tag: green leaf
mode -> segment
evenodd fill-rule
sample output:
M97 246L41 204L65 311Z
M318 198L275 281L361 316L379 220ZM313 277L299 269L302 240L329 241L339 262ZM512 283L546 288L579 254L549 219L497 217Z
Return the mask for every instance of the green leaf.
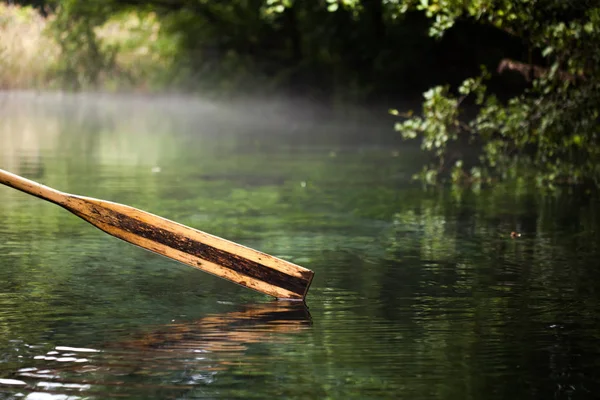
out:
M542 52L542 56L545 57L546 57L554 52L554 48L551 46L547 46Z

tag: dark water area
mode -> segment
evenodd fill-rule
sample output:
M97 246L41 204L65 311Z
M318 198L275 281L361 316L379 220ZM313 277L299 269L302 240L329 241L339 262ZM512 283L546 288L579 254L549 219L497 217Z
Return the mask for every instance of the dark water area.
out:
M306 305L282 303L113 238L58 207L9 188L0 187L0 399L176 399L187 398L220 399L285 398L312 399L594 399L600 397L600 201L568 188L545 194L519 181L488 189L426 188L409 180L424 158L416 146L401 142L389 125L349 116L341 121L313 120L309 111L280 112L276 107L232 106L197 100L15 94L0 95L0 167L60 190L127 204L300 264L316 272Z

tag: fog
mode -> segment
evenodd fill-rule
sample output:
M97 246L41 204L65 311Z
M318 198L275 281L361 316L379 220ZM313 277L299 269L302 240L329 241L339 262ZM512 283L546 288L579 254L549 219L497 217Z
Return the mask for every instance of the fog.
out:
M169 143L169 137L205 137L205 146L217 146L227 138L238 142L239 146L251 145L255 139L265 144L273 140L297 148L319 145L331 147L330 151L339 151L347 147L399 146L401 141L398 133L393 131L393 121L384 107L374 107L370 110L358 107L336 110L309 99L295 99L288 97L213 99L175 94L148 95L143 94L73 93L24 91L0 92L0 160L3 168L18 172L20 161L24 156L35 159L46 149L59 156L63 146L65 158L74 146L85 152L88 147L100 148L91 153L104 158L119 158L124 163L154 165L159 153L165 154L164 143Z

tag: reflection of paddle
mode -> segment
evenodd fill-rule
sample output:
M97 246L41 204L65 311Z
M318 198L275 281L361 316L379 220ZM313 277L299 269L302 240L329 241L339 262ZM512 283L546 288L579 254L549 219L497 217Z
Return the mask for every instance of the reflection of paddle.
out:
M210 314L198 320L175 322L164 325L145 327L146 332L130 335L125 340L106 343L97 348L56 346L44 354L36 354L26 367L22 368L29 361L21 358L18 369L12 377L12 387L19 391L49 392L67 395L76 391L90 397L104 398L118 390L119 397L145 398L156 397L156 390L167 391L172 394L200 387L204 388L213 381L218 373L233 367L243 370L254 362L256 357L262 361L269 357L276 359L282 356L278 352L271 356L247 350L254 344L284 344L295 339L294 335L311 329L311 318L308 309L303 302L272 302L245 305L242 309L220 314ZM10 382L0 380L0 390ZM164 399L170 396L160 395Z
M243 310L223 314L211 315L194 322L174 323L167 325L129 341L108 345L109 348L130 349L159 349L171 352L197 350L215 352L244 350L247 344L274 340L273 334L287 334L304 330L311 326L311 318L308 308L302 303L292 303L270 302L262 304L248 305Z
M0 183L59 205L109 234L146 249L260 292L282 299L291 300L304 300L314 274L312 271L286 261L160 217L128 206L106 201L64 193L0 169Z

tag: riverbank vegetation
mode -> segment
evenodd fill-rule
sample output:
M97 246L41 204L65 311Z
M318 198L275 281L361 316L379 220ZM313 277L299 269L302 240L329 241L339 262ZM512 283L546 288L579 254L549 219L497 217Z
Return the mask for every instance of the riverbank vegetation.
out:
M57 44L44 33L48 20L31 7L10 6L0 3L0 89L28 88L33 87L46 86L50 84L48 73L59 54Z
M171 73L170 69L176 45L176 37L160 32L160 24L155 13L126 10L112 14L96 24L91 20L71 19L68 9L57 9L55 13L44 16L41 11L29 6L24 7L0 3L0 89L33 89L127 91L147 91L167 89L166 77Z
M21 6L0 4L0 89L26 88L157 92L170 91L210 94L286 95L310 99L329 113L350 104L388 108L397 119L396 127L407 140L419 140L432 159L419 176L429 183L451 180L467 184L488 184L507 179L532 179L540 185L600 185L600 47L600 4L591 0L572 1L552 0L326 0L311 2L288 0L243 0L227 2L200 0L53 0L21 0ZM412 101L423 99L422 110L411 108Z

